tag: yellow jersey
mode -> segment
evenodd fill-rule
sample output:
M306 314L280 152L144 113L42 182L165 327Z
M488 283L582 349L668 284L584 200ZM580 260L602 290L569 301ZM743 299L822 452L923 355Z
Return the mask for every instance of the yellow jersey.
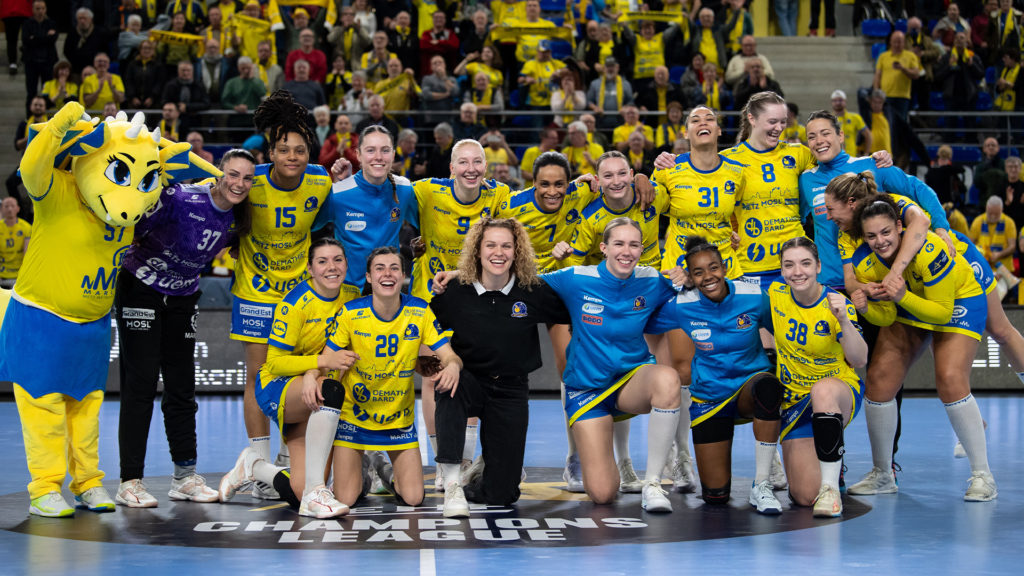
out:
M411 294L428 302L432 296L431 289L433 277L437 272L456 269L467 232L481 217L490 217L496 210L499 204L510 196L511 191L507 185L491 180L484 180L477 200L464 205L455 195L453 178L438 179L422 179L412 184L419 210L420 230L425 246L425 252L414 261Z
M526 20L526 4L525 0L495 0L490 3L490 8L493 12L494 23L499 25L506 22L510 24L516 20Z
M491 67L481 62L472 62L466 65L467 75L470 81L470 85L472 85L472 80L478 73L482 72L486 74L489 80L489 86L493 89L502 88L504 81L504 76L501 70Z
M845 151L852 157L857 157L857 136L866 126L862 117L858 114L847 111L841 116L837 117L843 131L845 139L844 146ZM806 143L806 131L802 141Z
M541 152L539 146L532 146L525 150L521 159L520 160L520 171L524 178L526 178L528 174L530 179L532 180L533 168L534 163Z
M359 355L359 359L343 376L341 381L345 389L345 398L341 413L341 420L365 429L378 430L409 427L414 424L415 393L413 378L421 344L436 350L450 341L451 332L442 330L428 304L421 299L402 294L401 307L393 319L379 318L372 306L372 296L363 297L345 304L338 315L334 333L328 339L327 346L333 350L348 349Z
M824 286L818 300L810 306L805 307L794 299L789 286L782 282L773 282L768 291L772 314L772 324L778 357L777 376L785 387L783 409L793 406L809 393L813 385L823 378L830 377L839 379L860 391L861 382L853 368L847 363L840 340L842 334L840 322L831 311L827 295L836 291ZM846 304L846 316L856 327L857 311L847 299Z
M31 237L31 225L23 219L17 219L15 226L8 226L0 219L0 279L10 279L17 278L25 253L25 242Z
M665 49L664 41L662 33L657 33L649 41L641 36L636 36L636 45L634 51L634 78L654 78L654 69L660 66L665 66L665 59L664 55Z
M718 167L705 173L691 165L688 154L684 161L667 170L657 170L652 175L652 183L657 189L657 196L664 195L670 197L668 213L670 218L665 237L665 253L660 267L664 271L679 266L685 267L685 243L690 236L699 235L718 248L727 269L727 278L734 279L740 277L744 270L731 245L732 224L731 219L743 200L745 171L744 166L721 155Z
M100 89L98 96L94 103L87 108L90 110L102 110L108 102L115 102L114 94L110 85L105 82L101 88L95 74L94 74L85 78L80 86L79 101L85 106L85 96L93 93ZM112 82L115 90L124 93L125 89L122 79L118 74L111 74Z
M517 38L515 54L517 61L525 63L536 58L539 43L547 37L546 35L524 34L520 34ZM544 29L552 29L556 27L554 23L548 20L541 19L536 22L529 22L524 18L519 20L503 21L501 25L507 25L513 27Z
M565 64L557 60L550 60L542 62L532 59L523 64L520 74L533 78L537 81L528 86L528 104L532 106L550 106L551 96L550 82L553 74L559 70L565 68Z
M798 139L801 144L807 144L806 127L798 123L784 129L780 137L780 141L791 142L794 138Z
M275 304L289 291L302 281L307 265L307 252L310 245L310 230L319 209L330 192L332 184L330 175L321 165L309 164L300 184L294 190L284 190L276 187L270 179L272 164L264 164L256 167L255 175L249 196L251 220L251 232L240 239L240 253L235 268L235 281L231 290L235 296L251 301Z
M606 204L603 194L592 201L582 210L581 219L571 240L573 252L566 260L565 266L586 265L596 265L605 258L600 248L606 224L617 217L627 217L641 225L643 249L638 265L658 268L662 259L659 241L659 216L668 211L669 195L662 193L657 193L652 205L644 211L636 201L636 195L634 190L631 205L624 211L615 211Z
M595 165L600 156L604 153L604 148L600 145L593 142L589 141L586 147L578 147L570 146L563 148L562 152L570 163L571 176L577 176L585 174L596 174L595 166L588 161L585 155L588 152Z
M986 214L983 213L975 218L971 225L968 236L988 259L992 253L1001 251L1013 245L1017 237L1017 230L1015 222L1003 212L997 223L988 223ZM1013 251L998 261L1012 271L1014 270Z
M531 188L513 193L510 197L501 202L494 216L498 218L515 218L526 228L535 252L538 273L546 273L566 267L566 262L555 260L552 256L552 249L560 242L570 243L577 226L581 220L581 210L595 199L596 193L588 186L578 186L574 183L570 183L560 209L552 212L546 212L538 206L535 196L535 189Z
M641 128L644 135L647 140L653 143L654 141L654 133L652 128L648 125L639 122L635 125L622 124L613 130L612 144L615 145L627 142L629 137L637 128Z
M912 80L901 71L893 68L893 64L898 61L906 69L921 69L921 64L918 56L909 50L905 50L898 56L887 50L881 54L876 62L876 71L880 71L880 87L885 93L888 98L911 98Z
M754 150L746 141L722 153L725 157L744 165L745 188L743 198L737 214L738 232L740 236L739 262L745 274L775 271L780 269L779 250L783 242L791 238L804 235L799 213L799 177L802 172L815 164L813 155L805 145L781 142L771 150Z
M288 292L275 309L266 362L260 369L260 383L264 385L276 377L285 376L298 376L318 367L317 360L335 326L336 315L344 304L360 296L359 289L343 283L340 294L332 299L327 299L315 291L310 281L306 279Z

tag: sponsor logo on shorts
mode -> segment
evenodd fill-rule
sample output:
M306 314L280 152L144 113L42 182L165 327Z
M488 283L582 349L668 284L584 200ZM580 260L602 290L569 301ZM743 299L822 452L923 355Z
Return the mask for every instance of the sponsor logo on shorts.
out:
M957 319L962 318L966 316L968 312L968 310L965 306L961 305L955 305L953 310L952 317L953 319Z
M272 308L252 305L248 304L239 304L239 313L242 315L260 318L266 318L268 319L273 317L273 312Z
M151 309L133 308L123 308L122 310L121 317L126 320L136 319L147 320L155 320L155 311Z

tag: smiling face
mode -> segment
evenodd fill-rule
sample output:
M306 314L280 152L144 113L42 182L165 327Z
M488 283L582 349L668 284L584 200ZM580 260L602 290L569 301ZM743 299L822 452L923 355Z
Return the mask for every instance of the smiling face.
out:
M453 155L450 167L451 173L455 179L458 186L465 190L477 190L482 182L487 169L487 164L483 150L472 144L460 146Z
M336 119L334 125L335 131L342 134L346 134L351 132L352 128L351 121L349 117L345 115L339 115Z
M760 142L766 148L773 148L778 144L780 135L786 127L788 115L788 110L784 103L767 104L760 115L748 114L748 119L751 125L751 141Z
M309 160L309 151L305 141L299 133L289 131L285 136L275 143L269 152L269 159L273 166L274 175L285 180L293 180L299 178L306 170Z
M375 183L381 183L385 180L394 160L394 150L389 136L380 132L373 132L368 134L360 141L357 155L363 172L367 179Z
M606 158L599 166L597 174L599 188L605 196L613 200L620 201L632 194L633 171L624 159L616 157Z
M250 192L253 183L254 171L254 164L243 157L235 157L228 160L221 168L224 174L217 184L214 190L214 196L223 198L232 205L236 205L244 201Z
M540 168L535 179L535 198L537 205L547 212L553 212L559 210L566 194L568 183L568 175L561 165L548 165Z
M314 289L317 293L326 296L337 294L344 280L347 270L347 261L343 250L338 246L327 244L314 249L307 269L312 281Z
M835 222L838 228L846 233L851 231L856 205L854 200L841 201L832 194L826 192L824 196L824 202L826 210L827 219Z
M809 122L806 127L808 146L814 154L819 163L826 163L834 159L838 154L844 150L844 135L842 131L837 132L831 121L825 118L819 118Z
M643 250L642 233L632 225L620 225L611 230L607 242L600 243L600 248L606 259L606 266L611 273L618 278L624 279L630 276L638 262Z
M690 113L687 122L686 137L690 142L691 148L702 147L713 147L717 148L717 144L720 133L720 128L718 124L716 115L710 108L699 106Z
M728 293L726 278L726 269L720 255L715 250L701 250L687 257L687 269L694 284L704 296L715 302L721 302Z
M397 298L401 290L404 278L404 274L400 258L397 254L379 254L370 262L366 276L366 280L371 286L374 297L387 298Z
M817 287L817 276L820 271L820 264L815 256L808 248L797 246L784 251L781 257L781 275L786 282L795 292L801 292Z
M865 219L861 224L865 242L879 257L888 262L894 258L898 251L900 246L902 227L901 223L886 216L880 215Z
M485 229L482 236L480 247L480 262L483 273L493 278L507 278L514 261L515 243L513 233L506 228L493 226Z

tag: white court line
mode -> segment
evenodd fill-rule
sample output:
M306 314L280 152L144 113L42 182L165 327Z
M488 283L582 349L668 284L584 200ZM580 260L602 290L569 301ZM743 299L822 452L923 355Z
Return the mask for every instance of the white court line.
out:
M421 466L428 466L428 451L429 441L424 418L422 412L422 402L417 400L416 412L418 441L421 455Z
M435 553L433 549L420 549L420 576L436 576L436 572Z

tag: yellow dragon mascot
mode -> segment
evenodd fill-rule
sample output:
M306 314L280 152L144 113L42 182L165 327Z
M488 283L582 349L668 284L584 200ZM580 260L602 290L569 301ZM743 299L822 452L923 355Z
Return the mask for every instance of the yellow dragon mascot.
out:
M114 503L101 484L104 474L98 467L98 417L108 370L111 326L110 313L121 258L133 239L134 226L159 198L159 189L178 180L222 175L219 170L190 152L190 145L161 139L158 129L150 133L140 112L129 121L123 112L102 121L88 118L80 104L72 101L59 110L50 121L29 127L29 142L19 169L35 208L34 233L13 293L0 294L0 380L13 382L31 480L28 486L31 514L53 517L71 516L74 511L60 494L66 474L71 476L70 488L77 507L100 512L114 510Z

